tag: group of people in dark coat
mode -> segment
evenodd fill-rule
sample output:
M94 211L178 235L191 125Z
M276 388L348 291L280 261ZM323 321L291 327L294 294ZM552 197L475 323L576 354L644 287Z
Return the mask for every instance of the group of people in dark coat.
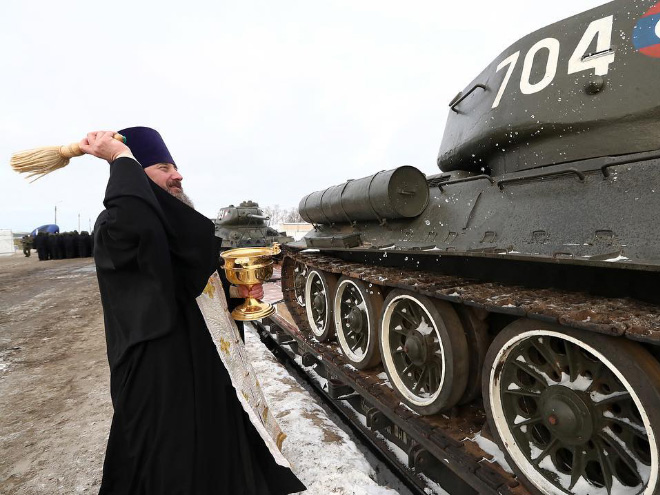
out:
M34 247L37 251L39 260L62 259L66 259L82 257L91 257L93 253L93 236L84 231L79 234L76 230L72 232L58 233L51 233L39 232L34 239Z

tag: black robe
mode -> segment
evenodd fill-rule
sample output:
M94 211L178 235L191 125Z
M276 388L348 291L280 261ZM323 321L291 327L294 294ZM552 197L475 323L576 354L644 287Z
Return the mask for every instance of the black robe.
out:
M95 225L94 254L104 313L108 357L111 373L111 391L114 413L105 459L100 494L145 495L241 495L284 494L306 489L290 470L276 463L240 405L228 374L219 357L195 299L203 290L209 277L217 267L219 243L212 222L159 187L148 178L138 163L128 157L113 161L104 203L105 207Z

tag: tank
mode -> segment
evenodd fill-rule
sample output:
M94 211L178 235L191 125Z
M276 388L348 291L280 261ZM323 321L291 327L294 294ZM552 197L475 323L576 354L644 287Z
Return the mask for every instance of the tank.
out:
M282 244L293 241L293 238L268 226L269 217L264 214L258 203L249 200L241 203L237 206L231 205L220 209L215 222L215 235L222 239L221 249L249 247L270 246L274 242Z
M655 217L660 208L660 6L658 0L620 1L609 3L536 31L510 46L448 104L446 126L437 159L438 173L428 176L410 165L345 182L303 196L299 214L315 226L301 241L287 245L281 278L288 308L301 332L314 341L339 343L345 363L370 376L383 371L403 404L420 416L459 414L464 406L478 407L488 419L484 428L501 449L517 477L532 493L554 495L569 493L660 494L660 294L660 234Z

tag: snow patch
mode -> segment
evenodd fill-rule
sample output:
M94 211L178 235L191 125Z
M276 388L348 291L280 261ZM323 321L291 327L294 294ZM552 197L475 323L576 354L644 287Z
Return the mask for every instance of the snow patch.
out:
M250 324L245 326L246 348L270 408L283 430L288 436L284 442L282 452L290 462L295 473L307 488L303 495L326 495L330 493L377 495L395 495L409 492L403 485L395 487L396 478L387 481L393 488L376 483L377 472L349 435L335 423L309 393L298 384L260 341L259 337ZM326 380L307 368L318 383L327 384ZM377 471L381 473L387 469L381 465Z
M428 324L425 320L422 320L422 321L416 330L423 335L430 335L434 332L434 328Z
M620 255L614 258L605 259L604 261L607 262L613 262L626 261L630 261L630 259L622 255Z
M417 416L421 415L419 413L415 411L404 403L402 402L400 402L400 406L401 406L406 409L407 409Z
M514 420L514 425L517 425L525 421L528 418L525 418L519 415L518 414Z
M613 413L609 411L605 411L602 416L622 422L628 425L639 432L644 435L646 434L646 429L643 427L632 422L629 418L623 417L616 417Z
M76 269L71 272L75 273L96 273L96 265L93 263L88 266L83 267Z
M499 448L494 442L482 436L480 431L471 438L467 439L475 443L486 453L493 457L493 461L487 460L487 462L495 462L501 466L506 472L513 474L513 472L507 462L502 451Z
M626 452L631 459L633 459L637 467L637 470L644 483L648 482L651 472L651 467L646 465L639 461L638 457L631 451L626 443L621 439L608 427L607 427L602 430L615 442L619 444L621 448Z

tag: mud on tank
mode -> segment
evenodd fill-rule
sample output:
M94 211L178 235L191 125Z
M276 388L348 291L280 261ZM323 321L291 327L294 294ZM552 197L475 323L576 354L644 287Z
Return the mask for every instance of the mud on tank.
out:
M215 222L215 235L222 239L221 249L249 247L270 246L274 242L282 244L293 241L293 238L268 226L269 217L264 214L258 203L249 200L241 203L237 206L231 205L220 209Z
M308 194L300 201L299 214L315 227L302 241L288 245L283 270L285 300L299 328L318 341L336 338L348 363L361 370L382 366L402 402L421 415L434 415L468 403L483 404L491 434L517 475L534 494L660 494L660 290L660 230L657 225L660 199L660 8L658 0L615 1L534 32L508 48L449 103L447 123L437 162L440 173L427 177L414 167L404 166Z

